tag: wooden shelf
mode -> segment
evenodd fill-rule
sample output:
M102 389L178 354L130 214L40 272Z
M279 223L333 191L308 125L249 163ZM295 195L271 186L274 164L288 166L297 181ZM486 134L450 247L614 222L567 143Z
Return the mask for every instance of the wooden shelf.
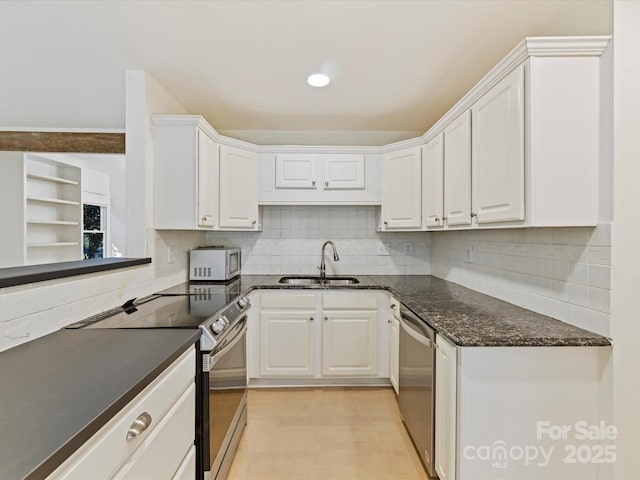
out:
M54 247L75 246L79 246L81 242L53 242L51 243L31 243L27 244L28 249L29 248L33 248Z
M54 198L27 197L27 201L47 203L51 203L69 205L76 205L74 206L80 205L80 202L65 200Z
M44 225L56 225L73 226L77 226L81 224L79 222L71 221L45 221L33 220L29 220L28 219L27 224Z
M62 184L73 185L79 185L78 181L71 180L64 178L38 174L31 173L27 173L27 178L43 181Z

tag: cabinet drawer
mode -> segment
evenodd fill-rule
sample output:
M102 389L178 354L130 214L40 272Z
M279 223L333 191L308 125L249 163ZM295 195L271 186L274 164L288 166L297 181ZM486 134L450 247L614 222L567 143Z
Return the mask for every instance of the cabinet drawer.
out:
M110 478L141 444L145 439L149 437L160 424L162 419L190 385L194 383L195 373L195 349L191 348L148 386L129 404L103 427L49 477L49 479L84 480L90 478L94 480ZM145 412L151 416L151 422L148 428L134 438L127 440L127 432L135 420ZM192 442L194 437L193 417L190 422ZM182 455L186 451L186 445Z
M122 469L115 475L114 479L140 480L145 479L154 480L171 479L175 473L180 467L185 454L193 445L195 433L195 384L192 384L183 394L161 421L155 430L145 439L140 447L129 459Z
M362 293L345 292L341 293L323 294L323 308L326 309L340 310L359 309L364 309L366 310L378 308L378 297L377 293Z
M264 309L305 309L314 310L315 308L316 297L315 293L308 294L294 293L296 294L286 293L271 293L267 294L263 293L261 296L260 307Z
M196 454L195 445L192 445L188 452L174 476L172 480L193 480L196 475Z

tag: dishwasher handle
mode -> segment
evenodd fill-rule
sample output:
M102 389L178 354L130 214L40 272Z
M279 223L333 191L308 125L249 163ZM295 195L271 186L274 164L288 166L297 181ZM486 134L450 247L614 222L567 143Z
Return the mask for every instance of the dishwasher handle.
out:
M429 348L435 348L435 344L433 339L434 335L434 331L421 320L412 314L409 314L403 309L401 316L400 324L404 331L417 341Z

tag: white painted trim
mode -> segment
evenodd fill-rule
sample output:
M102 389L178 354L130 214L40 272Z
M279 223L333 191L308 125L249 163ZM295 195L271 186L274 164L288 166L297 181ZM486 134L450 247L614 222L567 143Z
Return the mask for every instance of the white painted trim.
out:
M575 37L526 37L524 41L528 52L528 56L542 56L547 57L564 56L602 56L612 37L610 36L577 36Z
M381 153L381 146L338 146L316 145L259 145L258 148L259 153L269 153L274 154L291 153L306 154L304 153L321 154L338 153L361 154L377 154Z

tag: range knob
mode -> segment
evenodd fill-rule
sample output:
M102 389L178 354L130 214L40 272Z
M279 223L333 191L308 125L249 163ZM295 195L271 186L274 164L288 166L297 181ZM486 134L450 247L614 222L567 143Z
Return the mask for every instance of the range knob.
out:
M218 320L211 325L211 329L215 334L219 334L224 329L224 325L222 324L220 320Z
M249 299L245 296L238 300L238 306L242 309L243 309L250 305L250 303Z

